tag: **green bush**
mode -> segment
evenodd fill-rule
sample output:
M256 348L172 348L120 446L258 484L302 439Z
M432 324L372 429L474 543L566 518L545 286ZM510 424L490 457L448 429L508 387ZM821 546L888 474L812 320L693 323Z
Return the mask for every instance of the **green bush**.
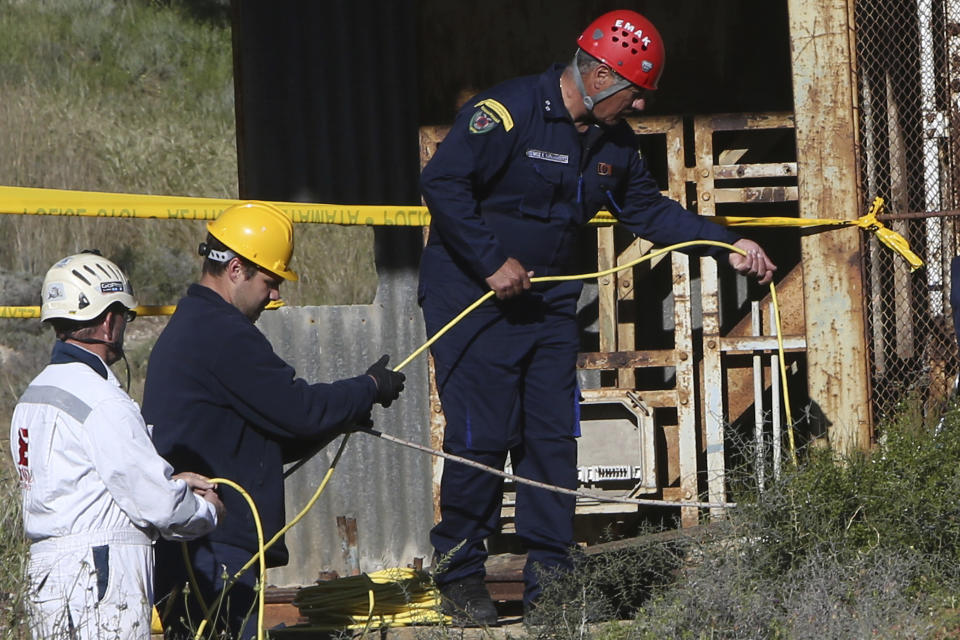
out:
M728 471L739 506L698 534L659 544L654 537L642 538L633 550L581 559L574 574L549 582L530 628L536 638L574 639L587 637L634 640L747 638L764 639L933 638L954 637L958 627L957 604L960 593L960 538L960 408L953 406L938 425L927 425L909 403L902 414L879 428L879 443L871 452L842 457L822 448L804 451L798 468L788 467L760 493L748 469Z

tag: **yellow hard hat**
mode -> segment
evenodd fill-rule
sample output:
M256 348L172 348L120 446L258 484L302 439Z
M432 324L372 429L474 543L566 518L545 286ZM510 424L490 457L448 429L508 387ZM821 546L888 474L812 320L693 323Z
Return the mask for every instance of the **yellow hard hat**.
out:
M288 215L276 206L263 202L252 201L232 206L226 209L214 220L207 224L208 232L234 252L257 265L288 280L294 281L298 280L297 274L289 268L294 246L292 221Z

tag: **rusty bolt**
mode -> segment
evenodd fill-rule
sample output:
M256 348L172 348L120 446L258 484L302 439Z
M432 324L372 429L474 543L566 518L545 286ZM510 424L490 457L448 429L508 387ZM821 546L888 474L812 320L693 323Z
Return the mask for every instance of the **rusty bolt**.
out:
M686 361L688 359L688 355L686 351L682 351L677 355L679 355L679 359L682 361Z
M716 347L716 341L712 340L709 340L707 344L708 348L713 349L717 348Z
M708 169L704 169L703 171L702 169L701 175L702 177L707 178L710 176L710 172Z
M433 411L438 414L442 412L442 406L438 403L437 403L433 405Z
M621 284L622 287L625 288L625 289L630 287L631 286L631 282L628 280L623 280Z
M685 500L691 500L692 498L692 493L688 490L686 491L685 491L683 495Z
M702 194L701 197L704 201L709 201L711 198L711 194L708 192L706 192Z
M610 283L610 279L608 278L604 278L600 280L600 284L605 285L609 285Z

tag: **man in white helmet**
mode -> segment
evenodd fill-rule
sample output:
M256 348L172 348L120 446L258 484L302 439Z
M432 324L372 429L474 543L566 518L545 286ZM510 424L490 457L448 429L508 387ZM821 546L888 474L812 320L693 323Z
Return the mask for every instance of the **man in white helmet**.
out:
M128 278L115 264L92 251L65 257L48 270L42 288L42 320L52 326L57 338L49 365L29 384L14 410L10 433L11 451L22 486L24 530L31 543L29 569L31 591L28 604L33 637L149 639L154 560L152 542L159 536L183 541L214 530L223 507L212 483L202 476L187 472L172 476L172 467L157 454L138 406L121 387L109 366L123 357L124 328L134 317L137 304Z

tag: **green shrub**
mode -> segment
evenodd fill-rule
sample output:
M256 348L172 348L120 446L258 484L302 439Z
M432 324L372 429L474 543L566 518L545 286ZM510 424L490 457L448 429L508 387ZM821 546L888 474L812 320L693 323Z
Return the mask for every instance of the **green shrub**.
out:
M0 637L4 640L19 640L26 637L25 627L26 623L25 596L28 592L28 584L26 576L27 548L22 526L20 493L17 481L8 465L0 465L0 546ZM6 444L4 437L0 442Z

